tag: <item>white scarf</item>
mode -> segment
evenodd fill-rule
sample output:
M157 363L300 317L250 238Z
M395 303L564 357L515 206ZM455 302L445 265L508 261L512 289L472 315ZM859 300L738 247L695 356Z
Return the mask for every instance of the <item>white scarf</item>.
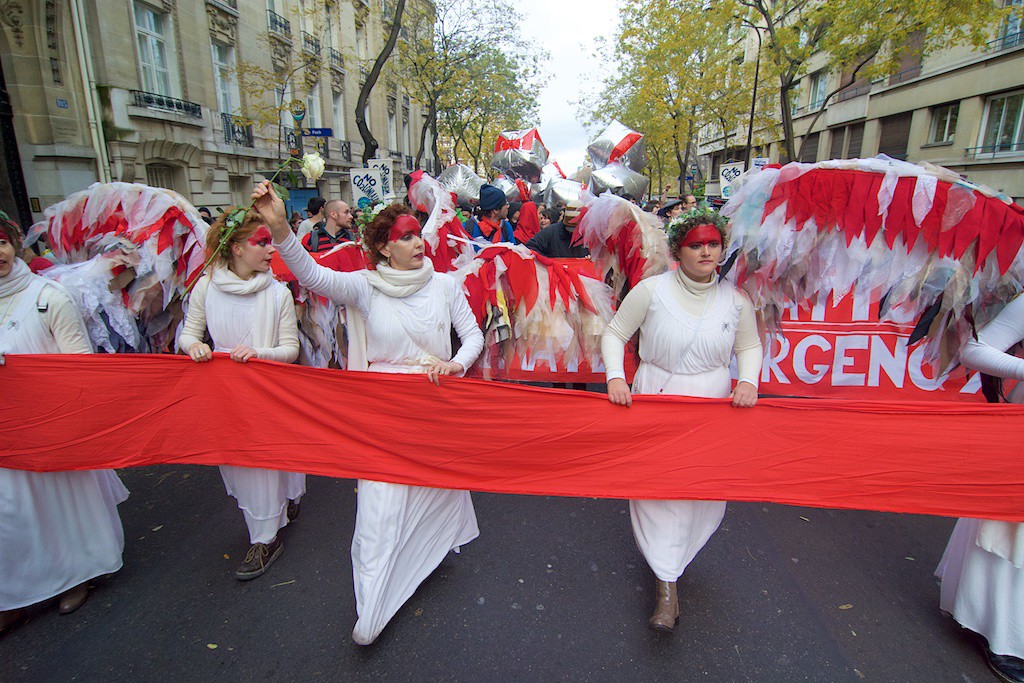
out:
M6 276L0 279L0 298L5 298L13 295L25 290L31 283L35 276L25 262L20 258L15 257L11 272Z
M271 287L275 281L271 272L257 272L248 279L243 280L226 266L216 266L211 273L211 285L223 293L245 296L251 295L257 297L255 309L256 314L253 326L252 342L255 347L269 348L276 346L278 341L278 328L279 318L276 298Z
M388 296L402 298L412 295L418 291L429 282L434 272L433 263L425 257L422 267L416 270L397 270L383 263L376 266L376 270L372 271L368 270L362 271L371 286Z

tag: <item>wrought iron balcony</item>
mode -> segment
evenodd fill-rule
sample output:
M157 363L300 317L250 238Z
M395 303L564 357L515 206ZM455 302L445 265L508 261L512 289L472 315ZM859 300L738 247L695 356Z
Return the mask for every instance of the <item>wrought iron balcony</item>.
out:
M344 61L341 53L333 48L329 48L329 57L330 67L335 70L344 73Z
M998 156L1017 154L1024 152L1024 141L1019 141L1014 143L1006 142L992 145L968 148L965 149L965 154L976 159L983 158L994 158Z
M998 39L988 42L986 52L997 52L1002 50L1014 48L1020 46L1024 46L1024 31L1020 31L1013 33L1007 33Z
M852 88L848 87L837 94L836 98L836 102L842 102L870 92L871 84L865 84L860 86Z
M225 143L252 148L254 147L254 138L252 125L245 120L225 113L221 113L221 118Z
M403 156L400 150L390 150L390 157L401 162Z
M196 103L165 96L160 94L134 90L130 92L134 99L135 106L162 110L195 118L202 118L202 106Z
M404 156L405 162L405 168L411 170L413 166L413 160L412 156L408 155Z
M305 31L302 31L302 45L305 52L310 55L319 55L321 50L321 45L320 40L316 38L312 35Z
M350 141L341 141L341 156L344 161L348 162L352 162L352 146Z
M289 20L273 11L268 9L268 24L270 32L284 37L290 39L291 37L291 28Z

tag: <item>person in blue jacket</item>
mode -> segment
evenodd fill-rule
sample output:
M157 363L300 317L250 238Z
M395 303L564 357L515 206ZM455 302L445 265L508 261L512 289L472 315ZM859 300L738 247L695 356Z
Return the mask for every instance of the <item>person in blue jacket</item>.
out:
M514 229L507 219L509 204L503 191L496 187L485 183L480 189L480 198L474 216L467 219L464 226L468 234L477 242L488 243L495 243L506 242L515 244Z

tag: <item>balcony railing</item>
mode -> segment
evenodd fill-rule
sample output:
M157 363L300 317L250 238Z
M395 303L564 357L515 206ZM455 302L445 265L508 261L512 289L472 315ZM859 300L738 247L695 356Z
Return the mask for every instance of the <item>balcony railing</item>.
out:
M400 150L390 150L390 157L401 162L403 156Z
M411 170L413 165L413 160L412 156L408 155L407 155L403 158L405 158L405 168Z
M888 85L895 85L899 83L914 79L921 75L922 69L922 65L917 65L896 73L889 77L888 81Z
M1008 33L1000 38L987 43L986 52L997 52L1002 50L1009 49L1024 45L1024 31L1019 31L1015 33Z
M135 106L162 110L195 118L202 118L202 106L196 103L165 96L160 94L134 90L130 92L134 99Z
M1019 141L1014 143L1000 143L1000 144L969 148L965 149L965 155L970 156L976 159L990 158L994 158L998 156L1024 152L1024 141Z
M333 48L329 48L329 59L331 68L344 73L344 61L341 53Z
M348 162L352 162L352 147L350 141L341 141L341 156L344 161Z
M267 10L268 14L268 24L270 32L291 39L291 28L289 20L271 10Z
M305 31L302 31L302 43L303 49L307 54L314 55L319 55L321 50L321 45L320 40L316 38L312 35Z
M848 88L839 92L836 97L836 102L842 102L859 96L868 93L871 88L871 83L852 88Z
M254 148L254 143L253 128L251 124L243 120L226 113L221 113L221 117L225 143Z

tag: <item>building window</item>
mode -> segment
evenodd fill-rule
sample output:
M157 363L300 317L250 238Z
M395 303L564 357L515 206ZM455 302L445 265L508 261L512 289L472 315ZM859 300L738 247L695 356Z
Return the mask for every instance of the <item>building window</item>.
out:
M236 66L234 48L214 42L212 46L212 56L218 103L221 113L233 113L239 108L240 100L237 82L235 78Z
M177 85L174 71L171 24L170 16L137 1L134 5L134 14L138 55L142 78L142 87L144 91L171 97L177 97Z
M959 103L953 103L934 107L932 114L931 127L929 137L929 143L945 143L953 141L957 119Z
M145 165L146 175L146 183L153 187L158 187L168 189L184 195L183 187L182 169L167 164L157 163Z
M1024 100L1024 91L989 98L986 108L985 123L981 138L981 152L991 153L1021 151L1024 147L1022 143L1022 115Z
M912 119L912 111L880 118L880 132L878 153L887 155L895 159L902 160L907 160L908 143Z
M398 133L396 109L396 98L388 97L388 128L389 150L398 150Z
M346 140L345 127L345 120L344 97L342 92L339 91L334 93L332 107L334 131L334 136L340 140Z
M817 161L817 156L819 141L819 133L814 133L805 137L799 149L799 162L812 163Z
M408 107L403 107L402 112L402 137L403 147L406 152L411 152L413 149L410 137L410 127L409 125L410 111Z
M364 26L356 26L355 33L355 38L357 58L364 61L367 57L368 48L367 39L367 33Z
M1007 19L1000 38L1001 41L999 47L1004 49L1018 46L1024 43L1024 0L1004 0L1003 7L1013 8Z
M306 101L306 117L304 127L311 128L317 128L321 127L321 105L319 95L319 89L318 85L313 85L309 90Z
M828 80L826 71L819 71L811 76L809 110L814 111L820 109L824 104L827 93L827 82Z

